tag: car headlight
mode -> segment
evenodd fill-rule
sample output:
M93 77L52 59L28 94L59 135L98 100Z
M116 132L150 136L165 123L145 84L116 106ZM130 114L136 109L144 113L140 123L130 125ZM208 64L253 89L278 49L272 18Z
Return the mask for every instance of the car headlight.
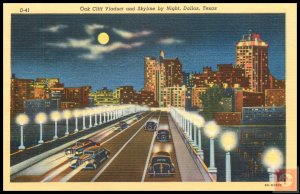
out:
M78 151L75 152L77 155L81 153Z

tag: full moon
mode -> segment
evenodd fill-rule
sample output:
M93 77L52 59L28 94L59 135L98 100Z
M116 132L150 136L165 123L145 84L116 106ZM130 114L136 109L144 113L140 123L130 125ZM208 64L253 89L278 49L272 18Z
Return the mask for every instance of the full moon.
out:
M109 41L109 35L105 32L103 32L99 34L98 37L98 42L103 45L107 44Z

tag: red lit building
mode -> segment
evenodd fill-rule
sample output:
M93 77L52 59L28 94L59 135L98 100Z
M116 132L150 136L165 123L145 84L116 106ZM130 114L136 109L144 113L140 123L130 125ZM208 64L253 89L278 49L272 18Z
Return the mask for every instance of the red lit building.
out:
M91 86L84 86L80 87L72 87L64 88L64 91L62 95L62 103L70 102L75 103L77 107L87 107L89 104L89 94L91 90Z
M265 105L265 100L264 93L260 92L250 92L244 91L243 94L243 107L260 107Z
M243 91L240 89L235 89L234 100L234 106L233 111L236 112L242 112L243 104Z
M15 75L13 75L11 79L11 115L14 116L19 113L24 113L25 111L25 102L27 99L31 99L34 97L34 93L33 86L34 80L32 79L20 79L15 77Z
M123 104L132 104L147 105L151 107L158 107L158 104L156 100L155 102L155 97L153 92L149 91L145 91L137 92L134 90L133 86L120 86L122 87L118 87L115 92L116 96L116 98L120 99L120 103Z
M236 43L236 64L241 67L245 69L245 77L249 78L249 90L253 92L264 92L264 89L269 87L269 80L268 57L268 44L260 38L260 34L251 32L251 33L243 35L242 39Z
M266 89L265 92L265 106L285 106L285 90L283 89Z
M241 112L216 112L213 114L214 120L218 123L216 124L223 125L239 125L241 122Z
M249 83L248 78L245 77L245 70L242 68L238 66L234 66L231 64L218 64L217 67L218 67L217 71L213 71L211 67L204 67L203 69L203 73L194 74L193 77L193 82L196 86L197 87L207 87L210 85L220 85L227 84L228 87L233 87L237 84L246 89L249 87Z

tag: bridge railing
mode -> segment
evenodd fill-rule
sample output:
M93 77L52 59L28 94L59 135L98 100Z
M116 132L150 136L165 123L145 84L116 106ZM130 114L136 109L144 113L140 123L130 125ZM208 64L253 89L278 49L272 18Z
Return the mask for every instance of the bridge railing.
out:
M150 109L146 106L132 105L118 105L116 106L100 106L81 109L68 110L58 111L54 111L49 114L43 112L37 113L34 117L34 122L40 126L39 136L39 140L36 141L38 145L44 144L43 137L43 125L49 121L54 123L54 136L52 141L58 140L57 129L57 123L61 120L65 120L65 138L72 133L77 133L84 130L91 129L106 123L126 116L131 114L146 111ZM22 113L16 116L15 121L20 127L20 146L17 148L21 151L26 149L24 139L24 130L26 130L26 125L31 122L29 117L26 113ZM69 130L69 119L75 119L75 129ZM82 118L82 127L78 127L78 120ZM90 121L85 122L87 118ZM88 126L86 125L88 122Z
M202 134L205 128L210 134L210 139L212 140L215 136L211 135L216 132L219 128L215 123L210 122L206 122L202 116L198 114L186 111L184 109L171 107L170 109L170 113L172 117L176 124L180 134L184 140L185 143L190 153L193 158L199 169L204 169L200 167L202 166L207 173L202 173L209 175L205 179L209 179L212 181L217 181L217 170L215 166L214 157L214 143L211 140L210 152L210 165L208 169L204 161L204 153L202 149Z

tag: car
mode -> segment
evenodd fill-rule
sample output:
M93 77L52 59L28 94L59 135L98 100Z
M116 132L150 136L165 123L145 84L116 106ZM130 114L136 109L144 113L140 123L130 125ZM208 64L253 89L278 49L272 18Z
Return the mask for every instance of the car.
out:
M151 157L150 164L148 170L148 175L151 176L173 176L175 173L175 166L172 161L170 154L167 152L160 152L153 154L153 156Z
M124 122L126 121L122 121L118 123L120 124L119 125L116 130L119 130L120 131L125 129L129 127L128 123Z
M170 135L170 131L168 129L162 128L158 130L156 136L156 141L165 142L166 142L170 141L171 137Z
M95 169L99 167L103 162L109 158L110 153L106 148L102 148L99 146L92 146L90 147L85 149L80 157L71 161L71 163L70 167L74 169L81 165L85 165L83 167L83 169L87 170L90 169Z
M135 116L137 120L141 119L142 117L142 115L140 114L138 114Z
M81 156L84 149L86 149L88 147L96 145L97 143L91 140L87 139L81 139L79 140L74 144L70 147L69 146L66 150L65 148L65 155L67 156L71 156L73 158L77 158Z
M151 131L156 131L157 127L157 123L153 121L148 121L145 125L144 130Z

